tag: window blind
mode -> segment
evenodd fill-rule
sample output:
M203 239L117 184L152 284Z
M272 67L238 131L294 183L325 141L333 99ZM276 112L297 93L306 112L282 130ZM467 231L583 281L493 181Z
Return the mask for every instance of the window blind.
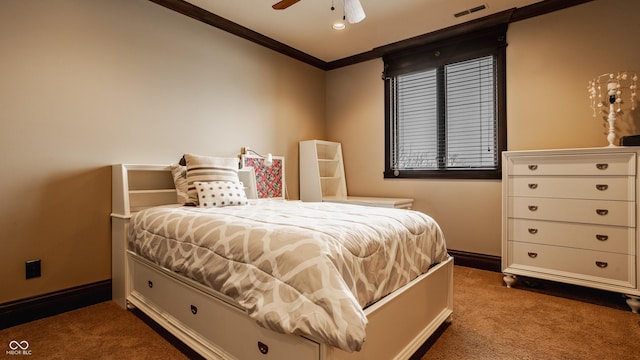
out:
M445 66L445 82L446 86L445 97L446 119L446 167L451 168L496 168L498 162L496 151L497 145L495 99L495 63L493 55L481 58L474 59Z
M396 117L396 135L394 165L394 169L424 169L437 167L436 163L438 154L437 148L438 120L437 88L436 69L428 71L397 76L396 81L397 106Z
M496 62L493 55L445 65L440 69L433 69L398 75L391 79L391 91L395 106L392 112L394 119L393 134L392 169L397 170L478 169L495 169L497 165L496 98L495 70Z
M493 26L480 28L475 30L387 53L383 56L384 66L382 77L385 82L385 178L444 178L467 179L501 179L501 152L507 149L506 124L506 23L498 23Z

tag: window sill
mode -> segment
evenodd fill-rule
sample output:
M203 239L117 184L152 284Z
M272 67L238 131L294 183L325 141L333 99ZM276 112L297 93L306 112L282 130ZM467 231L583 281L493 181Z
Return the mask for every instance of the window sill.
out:
M499 180L502 178L502 174L501 170L409 170L399 171L396 176L393 170L386 170L384 173L384 179L471 179L469 180L478 179L494 179Z

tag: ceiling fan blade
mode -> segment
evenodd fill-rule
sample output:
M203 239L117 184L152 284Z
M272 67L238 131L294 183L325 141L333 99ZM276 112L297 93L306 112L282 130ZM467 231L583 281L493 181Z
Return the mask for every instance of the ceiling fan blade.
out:
M277 10L281 10L285 9L294 4L300 1L301 0L283 0L271 6L273 7L272 8Z
M344 8L345 16L348 22L352 24L357 23L363 20L366 16L362 7L359 0L344 0Z

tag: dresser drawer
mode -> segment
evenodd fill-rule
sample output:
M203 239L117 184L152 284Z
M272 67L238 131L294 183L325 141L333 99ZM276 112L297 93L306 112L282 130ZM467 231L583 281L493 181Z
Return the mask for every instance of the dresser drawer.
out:
M627 201L593 200L569 199L537 198L531 197L509 197L508 217L515 218L560 221L597 224L635 227L635 202Z
M568 247L633 255L635 254L635 228L629 227L598 225L540 220L514 219L508 219L508 240Z
M582 175L635 175L636 169L636 153L613 153L609 154L597 153L592 154L563 155L549 156L526 156L510 157L507 166L509 175L571 175L575 176Z
M555 275L571 277L592 281L598 281L608 283L614 282L616 285L635 288L636 284L635 273L635 256L619 254L538 244L518 242L508 242L512 255L512 263L508 266L534 271L538 271Z
M172 276L155 272L147 265L137 261L133 261L134 279L133 283L134 293L138 292L155 305L175 317L188 328L209 339L214 339L217 344L234 357L241 359L283 359L290 358L319 359L319 344L300 337L282 334L257 326L254 320L248 317L243 310L220 301L215 301L209 295L187 286ZM265 346L269 349L266 354L261 353L260 346L264 350Z
M635 201L635 177L631 176L583 176L579 177L561 176L510 176L508 182L509 196L543 197L562 198L589 199Z

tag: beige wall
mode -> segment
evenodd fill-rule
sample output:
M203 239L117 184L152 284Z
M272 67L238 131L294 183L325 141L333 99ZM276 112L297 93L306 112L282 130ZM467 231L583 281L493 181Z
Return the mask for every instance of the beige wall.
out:
M0 254L0 303L110 278L110 165L116 163L171 163L185 152L234 157L242 146L286 156L287 186L292 199L298 196L297 142L303 139L322 138L343 142L349 194L355 195L402 196L415 198L415 208L433 215L443 227L450 249L500 255L500 181L430 180L383 180L384 134L382 60L373 60L326 73L143 0L0 1L0 152L4 177L0 177ZM623 69L640 69L639 24L640 3L635 0L600 0L510 25L508 33L508 133L510 149L522 149L603 146L606 142L600 121L591 117L586 94L587 81L596 74ZM43 277L24 281L24 262L33 258L42 258Z
M110 259L111 165L115 163L175 163L184 152L222 156L236 156L243 145L285 157L289 193L296 199L298 192L297 144L300 138L320 138L324 136L325 87L324 72L144 0L66 0L46 1L0 1L0 165L3 170L0 180L0 303L111 278ZM25 281L25 261L34 258L42 259L42 277Z
M640 2L636 0L598 0L556 12L511 24L507 34L507 84L508 146L509 150L586 147L599 147L607 144L601 119L592 117L587 94L587 82L598 74L622 70L640 70L640 23L637 18L640 13ZM348 193L352 195L401 196L415 198L414 208L432 215L442 226L450 249L499 256L501 248L501 182L496 180L383 180L384 160L384 126L383 83L381 76L383 62L378 59L331 71L327 77L327 117L328 139L342 142L346 173ZM640 116L636 115L620 125L625 132L640 133L633 124Z

